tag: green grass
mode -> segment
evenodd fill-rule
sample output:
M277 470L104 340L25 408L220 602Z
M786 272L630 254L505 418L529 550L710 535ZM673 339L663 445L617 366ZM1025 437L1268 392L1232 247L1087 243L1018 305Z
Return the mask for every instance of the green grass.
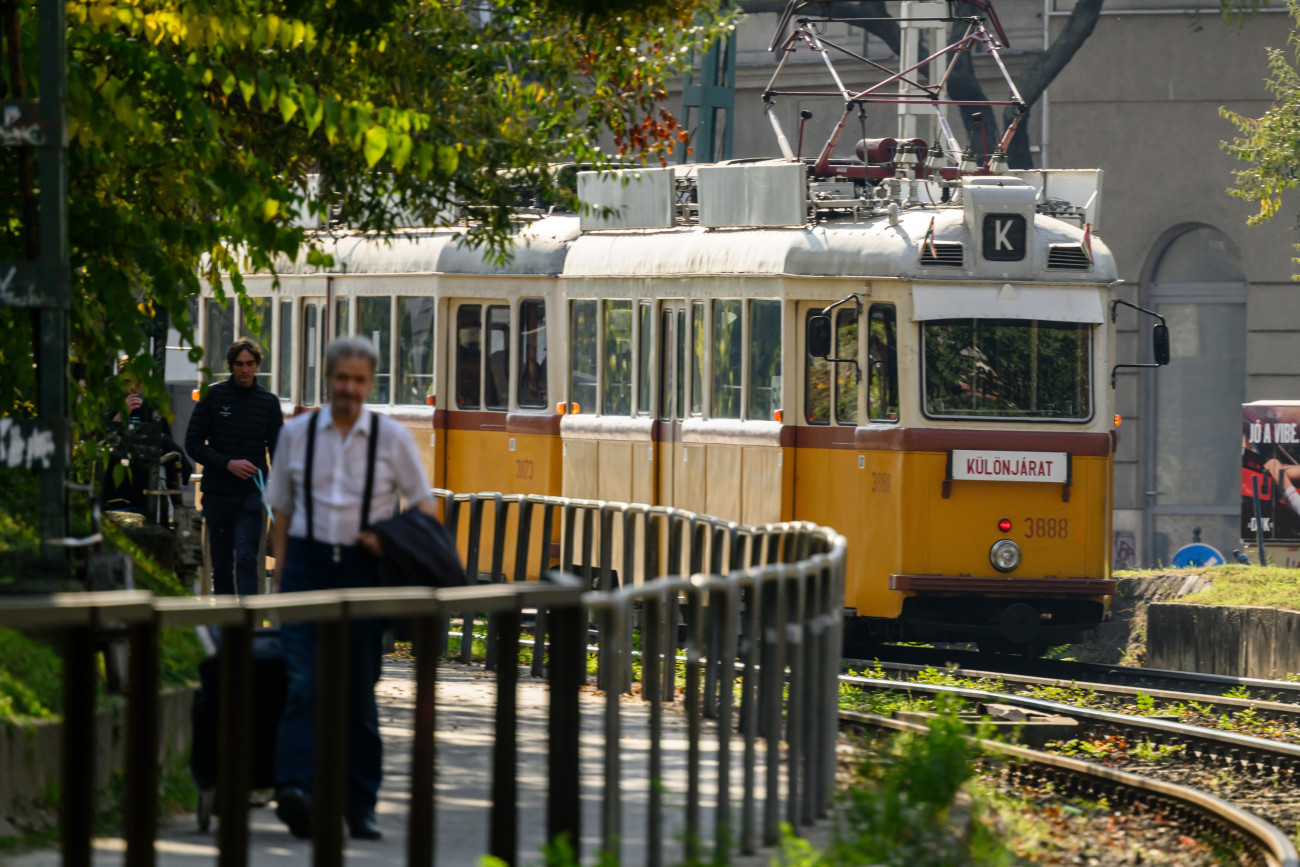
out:
M1200 570L1181 570L1164 574L1175 574L1185 571L1189 574L1202 574L1211 582L1211 586L1199 592L1171 601L1182 603L1221 606L1257 606L1300 611L1300 570L1269 566L1224 565Z

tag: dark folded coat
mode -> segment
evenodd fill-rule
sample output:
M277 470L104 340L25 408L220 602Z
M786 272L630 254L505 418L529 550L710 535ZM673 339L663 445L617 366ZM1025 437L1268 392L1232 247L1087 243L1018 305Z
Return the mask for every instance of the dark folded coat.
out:
M370 528L382 541L385 553L378 561L380 583L387 586L425 586L442 587L463 586L469 584L457 550L455 540L437 519L418 509L411 509L392 518L373 524Z

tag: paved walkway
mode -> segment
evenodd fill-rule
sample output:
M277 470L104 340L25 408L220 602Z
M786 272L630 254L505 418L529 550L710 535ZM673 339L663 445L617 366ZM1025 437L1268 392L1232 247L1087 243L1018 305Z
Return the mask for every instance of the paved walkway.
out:
M474 867L487 848L490 771L495 680L480 667L446 663L440 667L437 701L437 863L451 867ZM381 731L385 744L385 776L377 814L384 839L378 842L346 841L346 858L351 864L404 865L414 687L412 662L389 659L378 687ZM544 681L520 675L520 848L522 864L540 864L545 825L547 688ZM622 714L623 866L645 863L645 818L648 799L648 710L637 698L625 697ZM584 863L594 863L599 840L603 764L602 719L605 696L583 690L581 756ZM683 859L682 813L685 800L684 758L687 744L684 715L672 708L664 714L665 864L679 864ZM293 839L270 808L253 808L250 815L251 863L260 867L310 863L310 843ZM214 832L199 833L192 815L164 823L157 846L159 867L207 867L217 855ZM124 843L119 839L99 839L95 847L95 867L116 867L123 862ZM57 852L36 852L0 860L11 867L57 867ZM703 799L712 800L716 779L712 742L704 742ZM731 861L738 867L768 867L771 852ZM743 790L733 783L733 802L738 804ZM809 836L825 840L826 828L818 828ZM733 779L740 779L739 763L733 758ZM712 828L712 818L705 812L704 828Z

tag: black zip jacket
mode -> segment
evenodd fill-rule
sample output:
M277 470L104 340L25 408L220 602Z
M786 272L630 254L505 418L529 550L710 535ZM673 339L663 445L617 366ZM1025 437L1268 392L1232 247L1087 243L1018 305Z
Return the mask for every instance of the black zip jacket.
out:
M240 459L249 461L262 470L264 483L268 474L269 458L274 452L283 421L279 399L257 383L248 388L241 388L230 379L211 385L205 398L195 407L186 433L185 448L191 458L203 466L201 489L204 494L235 495L257 492L255 478L240 479L225 468L229 461Z

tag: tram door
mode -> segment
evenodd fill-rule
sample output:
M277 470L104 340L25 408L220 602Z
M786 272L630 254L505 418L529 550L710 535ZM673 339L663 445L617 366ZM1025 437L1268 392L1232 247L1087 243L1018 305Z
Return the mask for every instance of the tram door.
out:
M299 382L298 405L306 407L319 406L326 402L323 361L325 344L326 312L326 299L322 297L310 297L302 300L299 322Z
M659 383L655 448L657 487L655 504L670 506L675 504L674 476L681 458L680 447L685 398L686 325L684 301L661 302L656 375Z

